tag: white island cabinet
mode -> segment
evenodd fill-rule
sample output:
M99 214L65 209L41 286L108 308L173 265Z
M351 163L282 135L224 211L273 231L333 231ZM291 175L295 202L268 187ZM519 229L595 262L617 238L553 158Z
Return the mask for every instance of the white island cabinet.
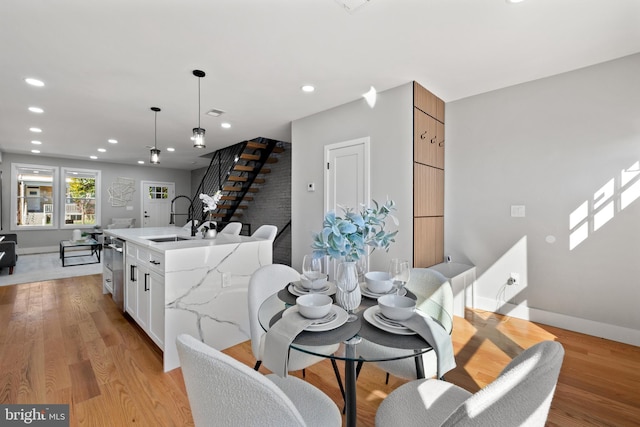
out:
M104 232L125 241L125 310L164 352L164 372L180 366L174 340L181 333L187 333L220 350L250 339L248 315L247 286L252 273L261 266L272 263L272 241L243 236L236 236L220 234L214 239L191 238L185 230L175 227L160 228L114 229ZM176 236L188 239L172 242L154 242Z
M125 309L131 316L159 347L164 350L165 294L164 271L164 254L144 248L133 243L127 241L125 252L126 252L125 269L126 278L125 283Z

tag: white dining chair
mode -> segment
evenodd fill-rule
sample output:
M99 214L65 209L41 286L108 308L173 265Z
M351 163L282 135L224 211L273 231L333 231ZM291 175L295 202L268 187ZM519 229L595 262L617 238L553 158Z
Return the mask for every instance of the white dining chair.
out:
M284 264L271 264L259 268L251 276L248 287L248 310L252 352L257 361L254 369L258 370L262 362L264 351L264 342L266 333L260 323L258 317L258 312L260 307L266 299L284 288L289 283L300 280L300 274L294 269ZM292 348L289 355L288 370L293 371L302 370L325 359L325 358L298 351ZM339 344L324 346L313 347L316 352L320 351L326 354L332 354L338 349ZM335 373L340 385L341 380L335 360L331 359ZM274 370L265 365L266 369Z
M277 227L273 225L261 225L252 235L252 237L259 238L267 240L274 240L277 234Z
M509 363L495 380L479 391L473 394L451 383L434 379L427 379L412 381L401 386L386 397L377 410L375 422L376 427L398 426L409 427L447 426L465 427L481 426L502 427L525 426L529 427L544 426L556 386L565 350L560 343L553 341L543 341L529 348L517 356Z
M229 222L220 232L220 234L224 234L239 235L241 231L242 227L242 223L238 222Z
M453 293L449 280L439 272L428 268L413 268L410 272L410 278L406 285L406 289L416 295L416 310L423 315L429 315L443 325L452 325ZM418 379L415 358L405 358L398 360L376 362L377 366L386 372L386 384L389 379L389 374L402 378L412 380ZM367 341L359 344L359 352L365 359L388 358L397 357L413 350L406 350L394 349ZM437 359L434 351L429 351L421 355L425 378L434 377L437 373Z
M273 374L264 376L229 356L186 334L182 334L175 338L183 376L194 422L196 427L215 426L223 427L308 426L313 427L341 426L342 420L338 407L328 396L314 386L296 377L281 378Z

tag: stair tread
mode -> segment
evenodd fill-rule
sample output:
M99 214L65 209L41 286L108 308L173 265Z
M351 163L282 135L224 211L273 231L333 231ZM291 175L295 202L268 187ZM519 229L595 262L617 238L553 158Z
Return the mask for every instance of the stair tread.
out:
M240 157L241 159L250 160L259 160L260 158L260 156L258 155L245 153L241 153Z
M236 171L249 172L255 171L254 170L255 168L251 166L246 165L242 165L236 164L233 169Z

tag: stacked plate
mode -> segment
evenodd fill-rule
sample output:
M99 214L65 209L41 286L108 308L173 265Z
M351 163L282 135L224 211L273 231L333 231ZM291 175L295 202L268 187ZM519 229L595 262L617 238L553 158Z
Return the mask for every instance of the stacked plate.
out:
M312 291L303 287L302 286L300 281L296 281L290 283L287 288L290 293L296 296L300 296L315 293L323 294L328 295L332 295L336 293L336 288L335 284L331 282L327 282L325 287L317 290Z
M371 307L370 307L364 312L363 316L369 323L378 328L387 332L402 335L414 335L417 333L412 330L393 320L386 318L380 311L380 307L376 305Z
M316 320L304 330L315 332L328 331L339 327L346 323L348 316L347 312L339 306L332 305L329 314L322 318ZM281 313L283 318L299 311L297 306L293 306Z
M392 294L396 292L396 288L391 288L388 292L384 293L377 293L373 292L367 288L367 286L366 282L361 282L360 285L362 295L369 298L376 299L384 295ZM406 290L404 287L401 292L401 295L406 295Z

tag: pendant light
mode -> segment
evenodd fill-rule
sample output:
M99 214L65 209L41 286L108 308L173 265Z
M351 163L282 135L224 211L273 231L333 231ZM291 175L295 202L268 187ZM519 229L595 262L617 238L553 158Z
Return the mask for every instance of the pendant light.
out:
M157 107L151 107L151 110L154 111L155 116L154 129L154 147L150 151L150 163L155 164L159 164L160 160L159 156L161 151L157 147L157 113L161 111L161 109Z
M197 70L193 70L193 75L198 78L198 127L193 129L193 135L191 139L193 140L194 148L206 148L205 143L205 129L200 127L200 79L206 76L205 71Z

